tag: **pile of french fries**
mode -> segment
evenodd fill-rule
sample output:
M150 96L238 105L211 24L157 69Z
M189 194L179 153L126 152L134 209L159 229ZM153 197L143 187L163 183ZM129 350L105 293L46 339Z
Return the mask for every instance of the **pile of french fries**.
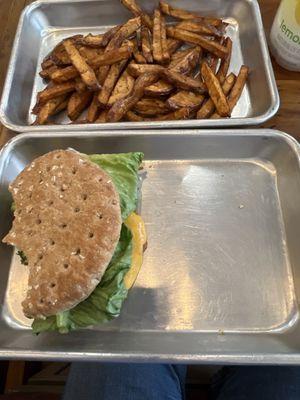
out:
M242 65L237 76L232 73L228 74L232 50L232 40L225 36L227 24L220 19L211 17L204 17L185 10L175 8L162 1L151 16L144 12L134 0L121 0L122 4L131 11L134 17L123 24L114 27L103 34L82 36L78 35L67 38L58 44L42 62L40 76L48 82L44 90L38 93L36 103L32 111L36 116L35 125L54 123L54 116L61 112L66 112L72 123L99 123L125 121L158 121L167 120L221 118L230 116L241 95L249 73L249 67ZM166 26L166 17L171 21Z

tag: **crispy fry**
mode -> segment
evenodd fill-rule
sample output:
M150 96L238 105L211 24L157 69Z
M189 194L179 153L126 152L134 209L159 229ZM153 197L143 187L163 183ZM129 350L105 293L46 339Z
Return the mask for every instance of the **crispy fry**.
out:
M222 60L220 66L217 76L221 83L223 83L227 75L230 64L231 59L232 47L232 41L228 36L225 41L225 47L227 48L228 52L228 53L225 59Z
M126 119L130 121L139 122L156 121L173 120L177 120L188 119L190 115L191 111L190 109L186 108L182 108L177 110L166 114L157 116L158 117L150 117L146 118L139 115L134 112L130 111L129 110L126 114Z
M81 55L86 61L89 65L90 64L93 62L94 58L98 56L103 54L104 50L103 48L94 48L83 45L79 47L78 46L78 50Z
M170 55L168 49L167 39L166 32L166 27L165 20L164 16L161 16L161 43L162 55L162 59L164 63L168 63L170 60Z
M240 70L235 83L229 95L228 100L229 107L231 112L235 106L239 99L243 90L248 77L249 72L249 68L247 66L243 65Z
M182 42L178 40L170 38L167 38L167 42L168 50L170 57L182 44Z
M44 79L49 79L51 78L51 74L59 68L55 65L53 65L51 66L46 69L41 70L39 73L40 77Z
M173 85L161 79L159 81L153 84L146 87L144 91L145 95L153 97L163 97L171 94L174 90L174 89Z
M151 17L142 11L143 10L139 7L135 1L136 0L121 0L121 2L131 13L137 17L138 16L140 16L144 25L145 25L149 28L152 29L153 23Z
M173 84L179 88L189 90L193 90L202 93L206 92L206 88L204 84L200 80L185 76L177 72L173 69L168 69L162 66L157 65L141 64L132 64L128 67L130 73L134 76L139 76L146 73L153 73L158 75L169 82Z
M69 93L75 90L75 83L74 81L71 81L60 84L59 84L48 86L42 91L38 93L38 102L42 104L46 102L51 99L64 94Z
M201 67L201 74L206 85L209 94L211 99L215 105L216 108L219 114L225 117L230 115L230 109L225 95L223 91L220 83L218 79L214 74L206 62L204 62Z
M141 116L137 114L132 111L128 111L125 116L126 118L126 120L133 122L141 122L146 121L144 120L146 119Z
M108 101L117 81L122 71L126 64L127 60L124 60L116 64L112 65L100 91L98 97L98 101L101 107L106 107Z
M93 69L89 66L76 48L71 41L66 40L65 42L64 40L64 46L74 66L78 71L80 74L83 81L87 86L90 90L95 90L99 89L100 86L98 82L97 78Z
M178 58L172 60L170 63L168 68L171 69L176 72L183 74L188 74L195 68L199 61L202 51L200 47L194 47L196 48L188 49L188 51L184 54L182 54L182 57L176 57ZM184 53L184 51L181 52Z
M168 107L164 101L152 98L143 98L137 102L133 108L133 110L139 114L146 116L155 116L159 114L164 114L170 111Z
M182 108L161 116L158 116L160 117L153 119L157 121L159 120L163 121L164 120L177 120L188 119L190 115L190 111L191 112L189 108Z
M80 40L80 43L85 45L88 46L97 48L98 47L105 47L116 33L120 29L121 25L117 25L109 30L103 34L94 35L90 34L84 37Z
M79 94L78 92L73 93L69 100L67 108L67 113L69 118L73 121L78 118L83 111L88 105L92 99L93 95L93 93L89 91L85 91L85 92Z
M142 26L141 29L141 36L142 52L144 57L148 63L152 63L153 61L152 53L151 48L150 33L148 28L144 26Z
M133 34L140 28L141 24L141 19L140 17L136 17L127 21L125 24L120 27L120 28L112 38L108 44L105 51L107 51L119 48L123 41Z
M195 33L190 32L185 30L179 29L172 27L167 27L167 33L170 37L190 43L198 45L204 49L223 59L227 56L228 52L227 48L214 41L208 39Z
M113 91L108 101L108 106L112 105L117 101L126 97L130 94L134 86L135 79L128 73L127 68L120 77L116 85L115 86Z
M195 47L189 47L187 48L183 48L185 49L180 48L174 52L171 56L171 58L170 63L168 67L171 68L181 59L191 52Z
M87 90L87 86L85 84L81 79L82 78L79 77L75 78L76 85L75 86L75 90L79 93L85 92Z
M109 71L109 66L103 66L99 68L98 71L97 75L98 81L101 86L103 86L105 80Z
M44 59L44 60L41 64L41 66L42 70L45 70L50 68L54 66L56 66L56 65L52 59L48 58L49 59Z
M222 20L217 18L204 17L186 10L181 9L173 7L172 7L164 1L160 1L159 4L161 11L165 14L171 16L175 18L186 20L196 20L198 19L203 20L210 24L214 26L218 26L222 24Z
M97 93L94 93L92 102L91 103L88 109L87 114L87 122L90 123L94 123L97 118L99 112L99 108L98 97Z
M46 123L51 115L52 115L60 104L63 103L66 98L66 94L65 94L49 100L40 108L40 109L37 115L37 117L35 123L38 124L42 125Z
M106 110L102 110L100 113L100 114L96 120L95 123L103 123L107 122L107 115L108 111Z
M57 66L61 66L62 67L67 66L72 64L72 63L69 56L64 48L63 43L55 49L53 51L51 58Z
M127 59L131 56L133 48L134 47L128 44L127 44L117 49L113 49L115 50L108 51L100 55L94 57L94 59L90 62L90 66L93 68L97 68L106 65L110 65Z
M132 76L137 77L143 74L148 73L152 73L159 74L161 75L164 68L165 67L155 64L142 64L130 63L130 65L128 65L128 71Z
M137 40L134 39L131 41L133 45L133 56L136 62L138 63L142 63L142 64L147 62L147 61L143 55L139 50Z
M192 78L181 74L171 69L165 69L163 73L165 79L177 86L177 87L182 89L195 91L198 93L205 93L207 90L205 86L201 80Z
M154 12L153 27L152 45L153 51L153 58L156 62L161 63L163 60L162 46L161 39L161 14L160 12L157 8Z
M170 97L167 101L168 106L172 109L174 110L182 108L197 109L200 107L204 100L204 95L199 94L189 91L181 90L175 94Z
M211 98L206 101L198 111L197 114L197 119L200 119L209 118L211 115L215 110L215 105ZM234 74L232 72L226 79L222 86L222 90L223 90L225 96L227 96L232 88L234 84L236 78Z
M118 101L112 106L107 115L107 122L115 122L120 121L127 112L144 96L144 88L156 82L158 78L158 74L149 74L147 73L142 75L136 80L132 93L127 97Z
M68 93L67 96L64 101L61 102L56 108L51 115L51 116L59 114L60 112L65 110L67 107L69 101L69 97L70 97Z
M73 66L73 65L62 68L56 68L50 75L51 80L56 83L62 83L73 79L80 75L77 69Z
M184 20L175 25L176 28L185 30L203 35L220 37L222 36L222 32L206 22L205 21L205 20L201 21L197 20Z

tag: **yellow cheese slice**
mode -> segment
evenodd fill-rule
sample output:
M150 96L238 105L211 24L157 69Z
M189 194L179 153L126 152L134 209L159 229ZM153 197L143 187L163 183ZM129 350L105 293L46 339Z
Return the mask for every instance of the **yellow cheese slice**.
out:
M137 277L141 267L143 260L143 255L144 247L147 241L145 226L143 219L138 215L134 213L131 213L124 223L131 232L132 234L132 257L131 266L124 279L125 288L129 289L132 287Z

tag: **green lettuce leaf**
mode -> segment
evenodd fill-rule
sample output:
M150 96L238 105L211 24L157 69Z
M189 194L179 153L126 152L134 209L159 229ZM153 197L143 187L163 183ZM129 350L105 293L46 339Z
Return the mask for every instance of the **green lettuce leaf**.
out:
M97 154L88 156L90 160L98 165L106 171L111 177L116 187L120 197L122 219L125 220L132 212L136 210L138 194L137 192L138 186L138 175L137 173L140 165L143 159L143 153L137 152L132 153L108 154Z
M72 330L106 322L114 318L119 316L123 302L127 296L128 292L124 284L124 277L129 269L131 264L132 242L132 236L130 231L123 223L119 241L111 261L100 282L90 296L72 309L44 319L35 319L32 325L33 333L39 333L45 331L53 331L57 330L61 333L66 333ZM90 160L96 163L110 175L120 195L120 201L123 221L132 212L136 210L137 202L138 176L138 170L143 158L143 153L125 153L122 154L93 155L89 156Z

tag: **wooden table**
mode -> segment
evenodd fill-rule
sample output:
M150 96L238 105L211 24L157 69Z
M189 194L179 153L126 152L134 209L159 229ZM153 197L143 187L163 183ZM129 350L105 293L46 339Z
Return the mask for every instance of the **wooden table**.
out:
M300 140L300 73L295 73L284 70L273 61L273 65L281 100L281 106L276 116L262 126L275 128L289 133ZM16 28L22 9L33 0L0 0L0 27L1 25L0 37L0 93L2 90ZM269 32L280 0L259 0L265 28L267 36ZM0 148L14 133L0 125Z

